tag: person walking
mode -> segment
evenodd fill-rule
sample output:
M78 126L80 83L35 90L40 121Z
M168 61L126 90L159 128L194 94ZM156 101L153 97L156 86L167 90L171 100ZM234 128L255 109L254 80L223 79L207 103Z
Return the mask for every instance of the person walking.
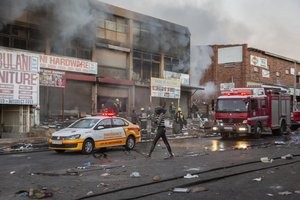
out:
M150 158L153 151L154 151L156 144L161 137L168 150L170 156L168 157L173 158L174 155L173 154L169 143L166 136L166 130L164 122L165 120L165 116L166 110L161 107L157 107L155 110L156 119L155 122L157 125L157 132L152 144L151 147L149 154L146 156Z

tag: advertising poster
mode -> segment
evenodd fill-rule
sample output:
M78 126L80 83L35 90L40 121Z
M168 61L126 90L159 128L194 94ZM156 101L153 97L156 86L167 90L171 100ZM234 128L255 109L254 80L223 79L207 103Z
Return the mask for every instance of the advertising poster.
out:
M180 97L180 80L178 79L167 79L153 78L152 76L151 81L151 96L154 97L171 98L175 99L179 99Z
M12 51L0 49L0 104L30 105L38 105L39 85L39 55L25 52L18 51Z
M56 71L52 70L41 69L40 74L40 84L41 86L52 87L65 88L65 72Z

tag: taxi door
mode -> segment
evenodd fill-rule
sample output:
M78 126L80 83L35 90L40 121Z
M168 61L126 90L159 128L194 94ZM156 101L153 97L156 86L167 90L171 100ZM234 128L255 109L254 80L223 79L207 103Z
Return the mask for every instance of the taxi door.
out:
M123 120L119 118L112 118L112 125L110 139L115 140L115 144L119 144L120 145L125 144L126 140L126 136L123 126L124 128L125 124L124 120Z
M94 138L96 148L101 147L108 146L106 141L104 140L107 140L107 136L110 135L112 126L112 123L111 118L105 118L100 121L96 127L95 133L94 131L93 136L93 140ZM97 127L101 127L99 126L103 127L101 129L97 128Z

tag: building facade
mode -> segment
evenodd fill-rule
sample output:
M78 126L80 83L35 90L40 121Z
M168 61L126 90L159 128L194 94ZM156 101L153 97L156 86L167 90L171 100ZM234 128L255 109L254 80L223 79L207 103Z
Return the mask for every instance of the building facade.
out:
M169 105L172 101L187 112L190 105L190 92L189 81L181 85L180 99L150 97L151 93L150 81L151 77L163 78L167 71L186 76L188 81L190 60L190 32L186 27L96 1L23 1L19 3L14 0L5 0L0 2L0 48L1 52L0 61L1 68L0 81L0 97L7 100L0 101L0 132L17 132L22 133L29 132L31 127L42 123L46 124L51 123L59 124L69 119L100 112L102 106L110 105L117 99L121 101L120 115L129 116L133 109L139 110L141 107L153 109L156 105ZM32 76L29 91L24 90L26 83L18 83L18 78L25 72L18 59L23 60L25 54L31 62L27 62L27 73ZM17 73L15 80L4 79L5 73L10 74ZM6 87L19 87L8 91ZM25 103L24 98L31 99ZM20 93L28 93L23 97Z
M299 76L300 78L300 62L296 60L258 49L249 47L247 44L242 44L238 45L212 45L213 52L212 63L205 72L204 75L200 81L201 85L211 81L214 82L217 89L216 95L211 99L216 99L221 91L227 90L233 87L256 87L260 86L275 87L279 87L285 89L294 98L298 101L300 101Z

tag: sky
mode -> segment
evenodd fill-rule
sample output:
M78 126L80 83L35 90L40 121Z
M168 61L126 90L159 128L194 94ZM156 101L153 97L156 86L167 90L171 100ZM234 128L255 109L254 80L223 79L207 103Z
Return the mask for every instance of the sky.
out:
M251 47L263 50L300 61L300 0L100 0L100 1L150 16L168 21L188 27L191 33L191 45L233 44L247 44Z

